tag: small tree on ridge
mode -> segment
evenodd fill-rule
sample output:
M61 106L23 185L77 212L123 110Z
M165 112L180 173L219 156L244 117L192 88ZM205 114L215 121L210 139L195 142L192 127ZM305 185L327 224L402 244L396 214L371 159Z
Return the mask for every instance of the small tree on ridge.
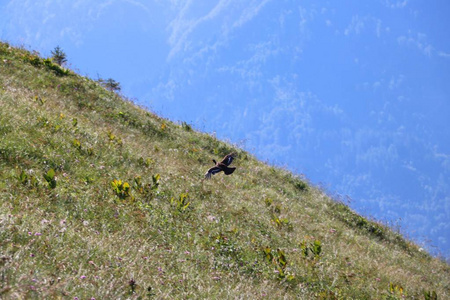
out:
M68 61L67 60L66 54L58 45L52 52L51 50L52 57L51 57L53 62L54 62L60 66L61 66Z
M98 81L101 85L110 91L117 92L119 92L121 89L120 83L111 78L109 78L105 80L100 78Z

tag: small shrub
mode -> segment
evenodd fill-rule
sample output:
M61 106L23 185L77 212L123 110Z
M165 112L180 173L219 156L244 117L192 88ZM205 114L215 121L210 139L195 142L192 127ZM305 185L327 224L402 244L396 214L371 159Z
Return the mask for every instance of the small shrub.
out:
M49 70L53 71L57 76L65 76L70 74L69 70L67 69L65 69L58 65L53 63L51 59L44 59L43 62L44 66Z
M25 172L25 171L22 170L19 176L18 177L18 178L20 182L21 183L25 185L28 183L28 176Z
M152 176L152 181L153 183L151 189L154 190L158 189L160 182L160 175L158 174L156 174Z
M134 178L135 188L139 193L144 193L145 189L144 191L144 184L143 186L141 176L137 176Z
M277 204L278 205L273 206L273 200L269 198L265 199L266 206L270 208L269 210L271 218L271 222L279 229L283 228L283 227L287 226L288 231L292 231L293 230L293 226L292 225L287 218L282 218L280 217L281 209L281 205Z
M183 121L182 124L182 128L187 131L192 131L192 129L191 125L190 125L187 123Z
M436 300L438 299L437 294L435 291L424 291L424 299L427 300Z
M302 191L306 191L308 189L308 185L304 182L298 179L294 182L294 186L299 190Z
M28 54L23 57L23 59L24 61L29 63L35 67L39 67L43 65L41 58L38 56L33 55L29 54Z
M123 182L120 180L116 180L116 179L112 181L111 184L114 194L123 200L129 198L133 199L132 195L131 194L130 186L127 182Z
M388 288L389 293L386 299L393 300L406 298L407 295L406 292L402 286L398 284L390 283L389 286L389 290Z
M173 196L171 199L171 204L174 204L176 208L177 211L181 213L186 211L190 205L190 201L188 201L188 193L181 193L178 198L179 199L175 199Z
M50 170L43 174L44 179L46 180L50 188L52 189L56 188L57 182L56 183L56 178L54 169L50 169Z
M261 250L263 251L264 257L266 260L267 261L271 263L273 260L273 256L272 251L270 247L265 247Z
M145 195L149 195L152 191L156 191L158 189L159 185L160 176L161 175L157 174L152 176L152 183L150 184L143 184L141 176L136 176L134 179L134 189L138 191L141 194Z
M81 144L81 142L79 140L75 139L72 141L72 145L77 149L80 150L82 149Z
M137 128L137 127L141 127L142 125L136 117L124 112L120 111L118 114L119 118L124 121L127 125L130 125Z
M21 170L21 171L17 178L22 185L27 186L35 187L38 185L38 181L36 177L32 175L27 174L24 170Z
M120 83L111 78L106 79L99 78L98 81L100 84L101 85L108 90L113 92L117 92L121 90L121 88Z
M42 106L45 102L45 100L39 96L35 95L37 96L34 96L33 100L37 102Z
M145 158L141 157L138 159L138 163L148 168L149 167L154 163L154 160L150 158L143 159Z
M280 217L272 213L271 221L277 228L281 228L285 226L288 226L289 231L290 230L292 229L290 225L289 220L285 218L278 218Z
M266 206L269 207L273 204L273 199L269 198L266 198L265 201Z
M90 147L86 149L86 151L87 155L91 156L94 155L94 151L93 147Z
M108 131L108 137L110 142L114 142L117 144L115 145L122 146L123 144L123 143L122 139L113 134L111 131Z
M267 262L275 266L276 271L278 280L279 279L286 279L287 281L291 281L294 279L294 275L286 273L286 268L288 264L288 263L286 255L283 250L279 249L279 247L276 251L268 247L263 247L262 250L264 258Z
M308 242L304 240L304 241L301 242L300 247L304 258L313 259L317 259L320 257L322 250L322 245L320 241L318 240L313 241L315 242Z
M285 253L280 249L277 249L277 258L276 263L277 261L277 267L279 272L279 276L282 278L286 277L285 276L285 271L284 273L287 263L287 261Z

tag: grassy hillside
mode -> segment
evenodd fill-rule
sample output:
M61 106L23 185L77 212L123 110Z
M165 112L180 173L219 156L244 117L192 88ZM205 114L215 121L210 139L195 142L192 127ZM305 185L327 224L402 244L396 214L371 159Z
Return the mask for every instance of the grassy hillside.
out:
M386 226L359 216L342 203L332 200L317 188L288 172L262 163L241 149L194 130L187 124L178 125L161 118L102 88L97 82L61 68L35 54L0 42L0 299L44 298L87 299L207 298L212 299L436 299L450 299L450 268L446 263L430 255ZM232 151L238 154L233 164L238 169L230 176L216 175L209 181L202 180L204 172L212 165L211 158L219 159Z

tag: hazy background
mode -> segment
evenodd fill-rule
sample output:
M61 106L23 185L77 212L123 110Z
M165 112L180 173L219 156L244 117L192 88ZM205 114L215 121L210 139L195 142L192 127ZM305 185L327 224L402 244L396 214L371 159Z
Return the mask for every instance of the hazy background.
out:
M14 45L36 50L47 57L57 44L67 53L70 67L93 78L112 78L122 83L122 93L139 104L175 121L184 121L203 131L215 134L248 150L264 161L286 167L345 200L351 199L350 206L361 213L400 227L402 232L427 247L431 252L450 256L450 0L423 1L397 0L350 1L228 0L108 0L38 1L0 0L0 38Z

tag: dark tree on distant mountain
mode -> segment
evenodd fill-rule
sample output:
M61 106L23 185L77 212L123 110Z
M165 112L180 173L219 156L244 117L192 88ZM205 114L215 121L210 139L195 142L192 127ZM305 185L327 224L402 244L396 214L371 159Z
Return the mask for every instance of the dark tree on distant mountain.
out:
M67 60L66 54L58 45L52 52L51 50L52 57L52 61L61 66L68 61Z

